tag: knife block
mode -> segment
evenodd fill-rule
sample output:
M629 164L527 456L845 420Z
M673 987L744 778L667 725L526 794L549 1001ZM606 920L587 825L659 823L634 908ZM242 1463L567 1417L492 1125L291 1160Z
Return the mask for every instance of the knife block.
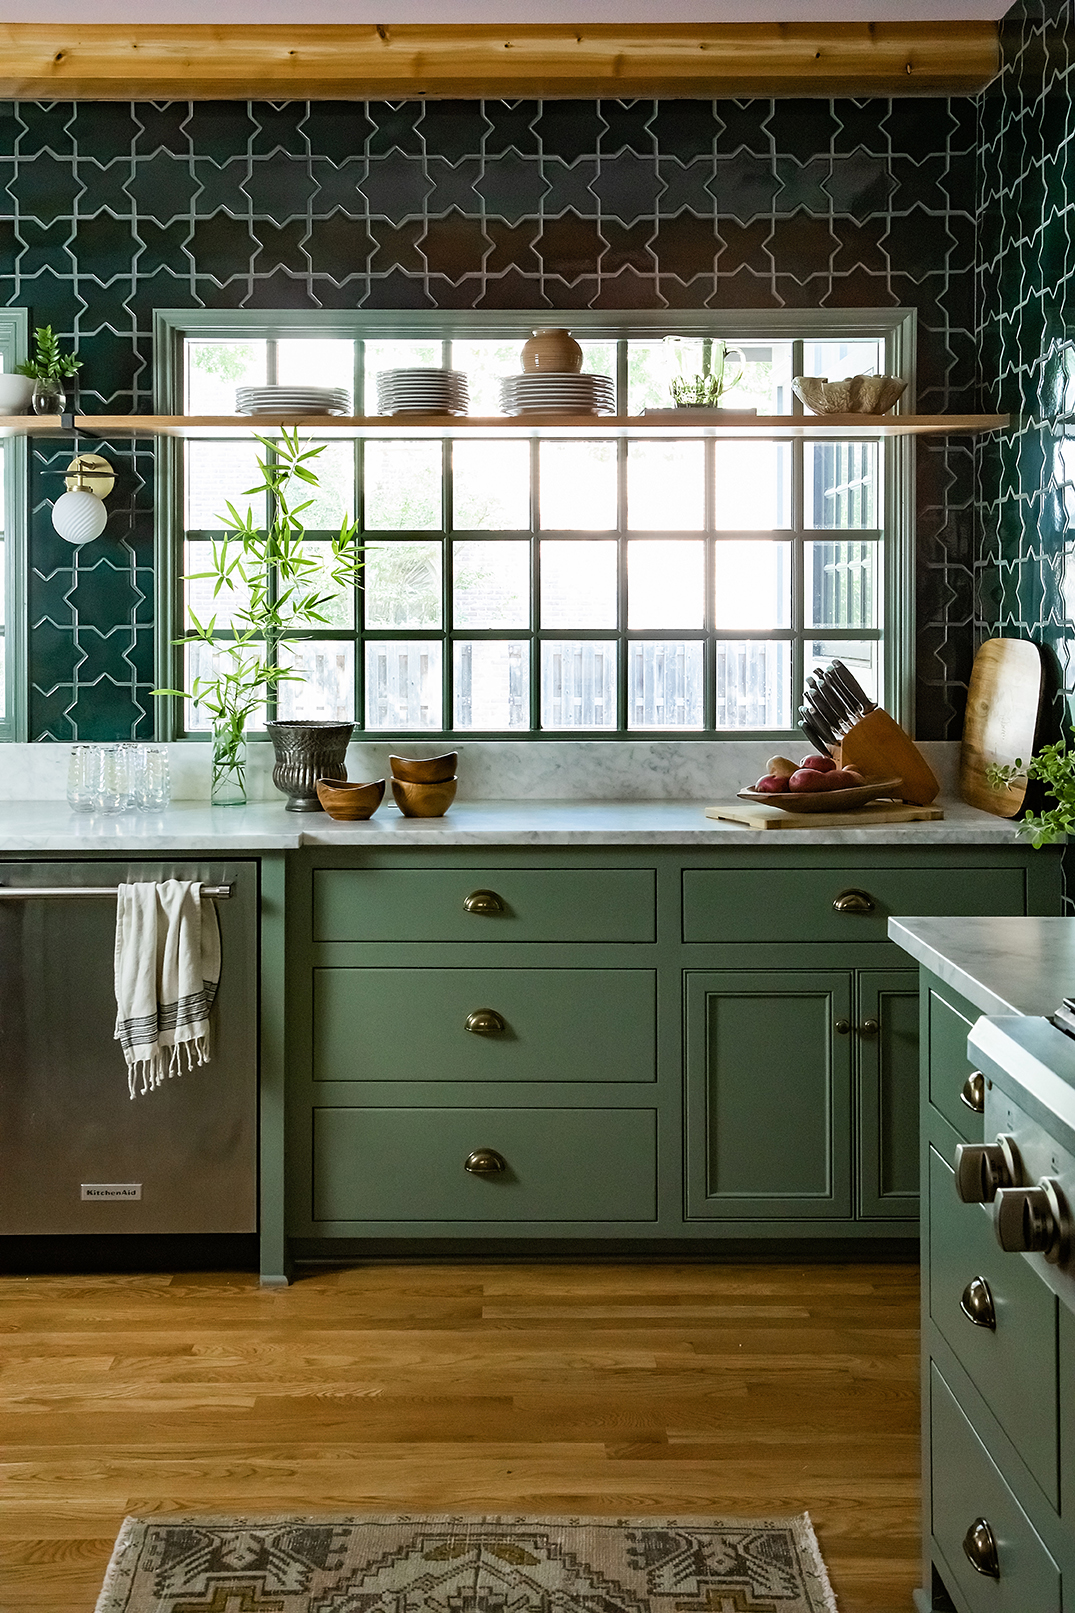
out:
M939 782L912 740L887 712L879 707L860 718L841 738L838 763L855 767L867 778L900 777L902 781L900 793L903 800L916 805L928 805L939 793Z

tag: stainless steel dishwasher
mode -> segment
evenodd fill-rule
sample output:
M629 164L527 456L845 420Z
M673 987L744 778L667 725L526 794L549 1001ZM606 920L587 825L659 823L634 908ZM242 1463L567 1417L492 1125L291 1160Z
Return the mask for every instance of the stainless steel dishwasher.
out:
M257 1229L257 939L258 873L256 861L49 861L0 862L0 1234L247 1233ZM116 1012L113 967L118 882L197 878L216 888L222 947L221 979L211 1017L211 1062L166 1080L159 1089L130 1100L124 1056L113 1036Z

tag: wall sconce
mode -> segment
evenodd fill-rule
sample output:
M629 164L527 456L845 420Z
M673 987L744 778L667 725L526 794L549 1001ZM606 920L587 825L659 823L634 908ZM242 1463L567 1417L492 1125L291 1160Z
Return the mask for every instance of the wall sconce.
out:
M67 491L56 500L52 509L52 522L57 533L66 541L75 546L82 546L97 538L104 530L107 520L107 512L103 501L113 490L115 477L111 464L101 456L89 453L76 455L65 472Z

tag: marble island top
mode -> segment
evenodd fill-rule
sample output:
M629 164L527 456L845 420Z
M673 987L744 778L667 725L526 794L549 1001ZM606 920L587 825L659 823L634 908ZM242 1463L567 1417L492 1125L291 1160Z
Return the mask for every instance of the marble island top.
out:
M1075 992L1075 919L1060 917L973 917L889 918L889 937L940 979L969 1000L983 1015L1051 1015L1063 998Z
M368 823L338 823L321 813L289 814L281 801L255 801L244 807L215 808L198 801L178 801L160 814L133 812L112 816L75 814L63 801L0 801L0 852L25 854L67 852L169 853L219 853L286 851L306 846L398 846L673 845L698 848L708 845L764 846L768 853L781 846L820 845L1011 845L1019 839L1014 824L952 801L943 801L945 820L869 826L760 831L706 818L704 801L457 801L443 819L405 819L394 806L384 804Z

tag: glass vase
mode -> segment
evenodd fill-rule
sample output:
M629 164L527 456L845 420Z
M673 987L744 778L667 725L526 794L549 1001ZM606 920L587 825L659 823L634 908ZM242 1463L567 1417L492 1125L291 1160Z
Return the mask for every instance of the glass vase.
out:
M214 722L212 730L212 755L211 804L215 806L245 805L247 800L246 783L247 744L243 727L229 720Z
M66 393L61 379L57 377L47 378L39 377L35 379L31 402L34 413L38 415L61 415L66 409Z

